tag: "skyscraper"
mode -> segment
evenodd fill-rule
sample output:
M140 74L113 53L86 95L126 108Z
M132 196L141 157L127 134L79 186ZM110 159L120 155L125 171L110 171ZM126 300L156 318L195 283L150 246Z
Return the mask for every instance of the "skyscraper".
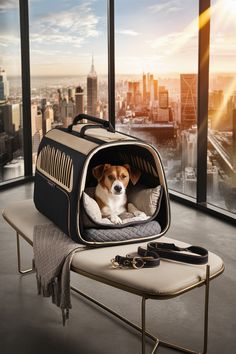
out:
M228 113L227 109L230 102L230 96L227 100L224 94L223 90L214 90L210 95L210 100L211 108L209 111L209 116L211 123L211 128L215 130L231 130L232 128L232 112L233 106L232 104L231 111L231 117L229 113L229 119L227 119L228 117Z
M58 94L58 99L59 105L61 103L62 99L62 94L61 89L59 89L57 90Z
M153 83L154 97L154 101L157 101L158 99L158 81L159 80L155 79L154 78Z
M76 106L75 110L75 114L77 115L83 113L84 113L84 90L80 87L82 86L78 86L77 88L76 86L75 97L75 106Z
M146 78L146 74L143 73L143 103L145 106L147 99L147 87Z
M87 78L87 114L89 115L96 116L97 114L96 110L97 104L97 75L94 66L94 61L92 56L92 61L91 70L88 75Z
M127 103L129 106L132 105L136 106L142 103L142 98L140 90L140 85L139 81L128 81L128 86L127 99Z
M181 126L184 130L189 128L197 122L197 74L181 74L180 77L181 100Z
M73 103L74 100L75 92L74 88L68 88L68 101L72 101Z
M4 132L11 135L14 135L19 132L21 121L21 108L19 103L11 104L6 103L1 105L2 118L1 119L3 127Z
M154 100L154 87L153 83L154 79L154 75L152 74L150 74L149 79L149 86L150 98L153 103Z
M47 134L46 133L46 120L45 113L47 105L47 101L46 98L42 98L41 101L40 109L42 113L42 125L43 135Z
M9 82L8 82L5 70L4 70L0 68L0 101L6 101L9 95Z
M164 86L160 86L159 89L159 107L162 108L167 109L169 105L169 95L168 91Z

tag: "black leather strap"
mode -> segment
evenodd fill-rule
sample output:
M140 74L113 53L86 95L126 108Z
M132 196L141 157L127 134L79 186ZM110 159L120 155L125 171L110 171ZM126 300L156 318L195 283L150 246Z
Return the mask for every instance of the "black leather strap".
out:
M124 256L117 255L113 260L112 258L112 264L114 268L132 267L136 269L155 267L159 265L160 263L160 259L159 255L155 252L144 249L140 247L139 246L138 253L127 254L124 258Z
M195 264L206 264L208 261L208 251L204 248L197 246L191 246L184 248L179 247L172 243L151 242L147 244L147 249L142 247L138 247L138 253L127 254L125 257L118 255L113 259L111 261L114 268L132 267L136 269L146 268L159 266L160 262L160 259L167 259L186 263Z
M177 261L193 264L206 264L208 261L208 252L209 251L204 248L197 246L191 246L184 248L179 247L172 243L151 242L147 244L147 250L150 251L157 252L161 258L174 260ZM183 253L183 252L187 252L188 253Z

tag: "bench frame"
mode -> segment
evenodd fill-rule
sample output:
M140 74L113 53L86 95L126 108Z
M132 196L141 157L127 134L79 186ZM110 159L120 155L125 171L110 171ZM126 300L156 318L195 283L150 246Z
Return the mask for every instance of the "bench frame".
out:
M203 354L207 353L208 337L208 321L209 299L209 287L210 281L220 275L224 270L224 266L216 273L212 276L210 276L210 266L206 264L206 276L204 280L199 280L199 282L180 291L166 295L148 295L131 288L122 285L94 275L81 270L71 268L71 270L81 275L94 280L130 293L132 293L141 297L141 327L137 325L105 305L81 291L77 288L71 285L71 290L105 310L134 329L141 333L142 350L142 354L146 354L146 337L154 341L154 346L151 352L151 354L155 353L159 346L166 347L183 353L196 354ZM175 344L160 339L155 336L146 330L146 301L149 299L162 300L174 298L195 288L205 285L204 304L204 312L203 335L203 348L200 352ZM20 236L33 247L33 243L24 235L5 217L6 221L13 227L16 232L17 246L17 256L18 272L23 275L33 272L33 267L28 269L23 270L21 264L21 259Z

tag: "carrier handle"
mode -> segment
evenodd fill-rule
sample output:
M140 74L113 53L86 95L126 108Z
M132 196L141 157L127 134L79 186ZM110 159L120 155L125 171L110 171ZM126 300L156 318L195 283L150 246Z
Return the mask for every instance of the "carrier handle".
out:
M84 137L84 136L87 130L92 129L104 128L103 127L103 126L99 124L93 125L95 124L87 124L89 125L85 125L81 128L80 133L80 135L83 139Z
M104 120L96 117L85 114L80 114L73 119L73 123L68 126L68 132L72 132L73 126L77 124L80 121L84 119L88 120L92 122L97 123L101 126L99 127L102 128L106 129L111 132L115 133L115 130L109 121Z

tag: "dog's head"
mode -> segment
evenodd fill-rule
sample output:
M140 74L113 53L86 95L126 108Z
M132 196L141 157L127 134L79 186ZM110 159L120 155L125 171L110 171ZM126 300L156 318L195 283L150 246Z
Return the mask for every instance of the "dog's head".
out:
M100 184L110 192L117 195L125 193L126 188L130 179L133 184L136 184L140 177L141 173L139 170L134 170L127 164L120 166L116 166L108 164L99 165L94 167L92 171L94 176Z

